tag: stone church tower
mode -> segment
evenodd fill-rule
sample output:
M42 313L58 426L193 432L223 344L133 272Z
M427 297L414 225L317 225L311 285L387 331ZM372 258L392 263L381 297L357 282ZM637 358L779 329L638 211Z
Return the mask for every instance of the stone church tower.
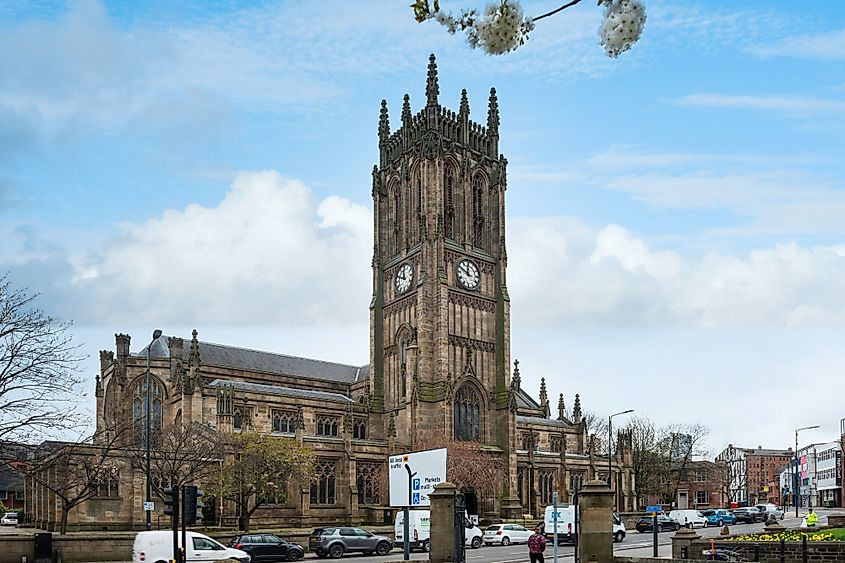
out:
M382 101L379 125L379 165L373 168L374 245L371 314L371 370L370 389L373 411L381 414L386 438L394 438L397 449L415 449L428 439L473 440L500 449L508 465L508 498L516 489L516 477L514 392L510 387L510 319L506 277L505 222L506 159L498 153L499 114L495 88L490 91L485 126L471 120L466 90L462 91L458 113L440 106L436 58L431 54L428 70L425 107L414 115L405 94L400 127L391 132L386 101Z

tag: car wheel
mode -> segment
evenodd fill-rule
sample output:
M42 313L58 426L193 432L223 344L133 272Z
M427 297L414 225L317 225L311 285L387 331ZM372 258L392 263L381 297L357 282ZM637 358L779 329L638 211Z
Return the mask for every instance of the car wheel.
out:
M421 547L422 551L425 552L429 552L430 550L430 540L427 539L422 542Z
M472 539L471 544L471 548L476 549L480 548L482 541L480 537L477 536Z
M506 546L510 545L510 539L506 536L502 538L501 544L502 546Z
M293 549L288 551L287 557L288 561L297 561L302 558L304 554L297 550Z
M384 556L391 552L391 546L388 542L384 541L378 543L376 547L376 553L380 556Z
M663 525L662 524L658 524L657 527L657 532L660 533L664 531L663 529Z
M676 524L674 529L676 530L674 531L678 531L680 528L681 527L680 524Z
M685 525L688 529L693 529L693 523L690 522Z
M618 533L614 534L614 540L617 544L618 543L622 542L624 538L624 534L620 532L616 532Z
M339 558L343 556L344 552L344 546L338 543L332 545L329 549L329 556L332 558Z

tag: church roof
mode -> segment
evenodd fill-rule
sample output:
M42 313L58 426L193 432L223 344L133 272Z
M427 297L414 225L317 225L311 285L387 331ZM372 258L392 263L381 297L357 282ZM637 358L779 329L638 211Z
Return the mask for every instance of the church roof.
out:
M516 396L518 406L521 407L539 409L540 407L539 403L532 398L529 394L520 387Z
M554 419L550 419L541 417L525 416L517 416L516 421L528 424L533 424L566 428L572 427L570 423L566 421Z
M211 387L230 387L236 390L266 394L271 394L299 398L304 398L336 402L349 403L354 401L350 398L341 394L329 392L309 390L278 386L229 380L217 379L208 384Z
M211 343L199 341L199 351L202 365L230 368L258 372L286 375L346 383L353 383L369 377L369 365L356 366L282 354ZM153 342L152 357L165 358L170 356L167 336L163 336ZM182 349L182 359L187 360L190 353L190 340L186 338L186 345ZM146 347L134 355L140 357L146 357L147 351Z

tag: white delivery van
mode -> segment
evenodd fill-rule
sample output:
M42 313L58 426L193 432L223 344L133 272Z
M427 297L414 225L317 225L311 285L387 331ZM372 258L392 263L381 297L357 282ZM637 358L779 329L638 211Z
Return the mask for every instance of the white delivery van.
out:
M556 521L557 525L558 543L574 543L575 531L575 505L569 504L559 504L557 507L557 517ZM544 521L544 529L547 540L554 541L555 519L554 506L547 506L545 510Z
M574 543L576 530L575 519L575 506L568 504L561 504L557 506L557 523L558 543ZM545 535L547 540L554 541L554 531L555 527L554 506L547 506L545 510L544 523ZM612 529L613 533L613 541L618 542L623 541L626 535L626 530L624 524L619 516L614 513Z
M702 527L707 527L707 519L700 511L692 509L680 509L671 511L666 515L676 521L681 525L689 528Z
M409 511L410 550L420 549L426 552L430 551L430 510L413 509ZM466 519L465 524L466 545L475 548L481 547L483 534L482 530L473 524L470 520ZM398 548L404 548L404 512L400 509L396 514L394 529L394 545Z
M142 531L137 534L134 541L132 559L133 563L169 563L173 558L173 530L160 530L158 531ZM205 535L197 532L187 531L186 536L187 543L186 556L186 562L207 562L231 559L244 563L249 563L251 557L246 552L225 546ZM182 546L181 530L178 535L179 546Z

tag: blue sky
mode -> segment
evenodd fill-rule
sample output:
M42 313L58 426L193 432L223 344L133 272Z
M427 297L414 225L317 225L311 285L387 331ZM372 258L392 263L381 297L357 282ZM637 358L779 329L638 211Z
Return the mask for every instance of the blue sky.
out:
M786 447L794 427L821 423L818 439L831 439L845 410L827 394L842 378L845 271L845 13L835 1L762 2L646 0L648 19L642 41L616 60L605 58L596 35L602 13L590 1L539 23L526 46L497 58L473 50L432 22L416 25L405 2L312 2L0 3L0 241L0 265L16 283L41 292L43 308L76 322L77 335L91 353L113 346L114 332L131 332L135 351L154 327L185 336L196 326L202 339L360 364L367 361L371 167L376 161L379 100L387 99L394 127L406 91L415 110L422 104L428 53L438 55L441 103L456 110L461 88L468 89L472 116L483 120L490 86L496 86L502 118L501 150L509 159L509 274L513 313L513 348L528 386L546 377L552 393L581 394L586 406L602 414L631 407L662 422L700 422L711 425L710 449L736 444ZM760 409L773 413L764 425L739 425L735 414ZM555 2L524 2L526 14L546 12ZM808 384L795 408L792 390L798 381ZM482 4L443 1L447 10ZM92 382L97 363L89 361L85 375Z

